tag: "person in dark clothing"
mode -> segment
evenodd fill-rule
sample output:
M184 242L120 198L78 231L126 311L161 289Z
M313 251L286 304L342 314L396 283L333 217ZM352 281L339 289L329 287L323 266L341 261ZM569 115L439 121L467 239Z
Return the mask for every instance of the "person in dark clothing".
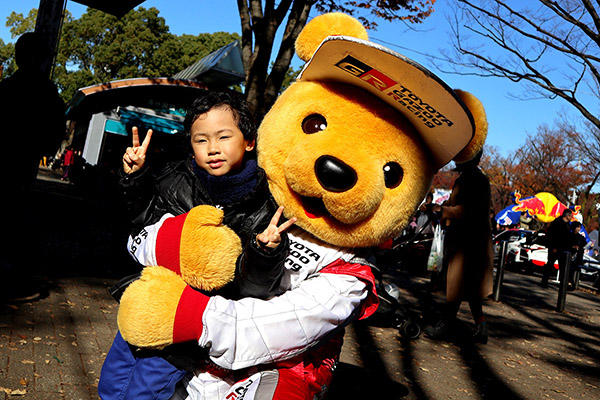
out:
M560 217L551 222L546 233L548 248L548 259L543 269L543 275L540 284L542 287L547 288L549 277L554 268L554 263L558 260L560 268L564 268L564 258L562 255L564 251L568 251L571 249L572 237L569 227L569 223L572 217L572 210L568 209L565 209Z
M421 234L425 235L429 235L433 234L433 225L434 218L433 207L437 204L433 202L433 193L429 192L426 196L425 201L420 205L418 210L416 216L417 231L421 230ZM426 226L424 225L429 224Z
M445 233L444 256L446 267L446 301L444 305L442 318L434 325L425 329L426 336L433 339L445 339L455 325L458 310L463 300L468 301L476 326L473 341L485 344L488 338L488 330L483 311L483 299L491 293L492 275L492 262L491 229L489 215L491 196L489 178L477 167L481 157L481 152L472 159L463 163L457 163L456 168L460 173L455 183L447 205L437 207L433 210L441 214L441 221L447 225Z
M152 132L148 132L144 140L140 145L137 128L133 128L133 144L124 154L121 184L131 212L137 214L133 220L133 232L127 245L133 257L145 265L137 251L136 241L147 226L159 223L167 216L175 216L186 213L197 205L210 205L220 207L224 213L224 223L236 232L241 240L243 251L238 260L235 280L217 293L229 298L255 297L265 299L281 294L280 283L288 250L288 241L284 231L294 223L292 219L278 226L283 209L277 207L269 192L265 173L257 164L254 154L256 129L244 100L234 92L208 92L194 101L187 113L184 124L189 136L193 154L189 158L170 164L153 174L144 164ZM159 353L146 350L130 349L118 332L102 370L98 393L104 399L122 398L149 399L169 398L174 392L176 383L195 367L207 362L206 355L195 345L174 345ZM140 194L147 196L150 190L152 194L149 204L141 210L136 208ZM154 376L150 383L149 375Z
M63 175L60 180L69 180L70 178L70 174L72 167L74 163L75 152L71 146L68 146L64 154L63 165Z
M31 269L36 265L43 265L41 261L34 258L40 245L31 233L38 230L38 219L33 212L20 213L15 210L35 210L39 208L34 202L31 188L35 181L41 155L55 153L65 133L65 106L54 83L41 71L41 63L43 56L49 49L45 49L39 33L24 33L17 41L15 47L15 57L18 70L0 83L0 115L3 125L2 144L4 151L0 161L0 167L3 172L4 195L0 197L0 202L3 210L9 210L2 224L10 232L1 242L0 270L2 274L2 283L0 289L0 301L26 301L41 297L41 286L32 279L36 271Z
M570 286L573 290L576 286L575 277L583 264L583 257L587 242L585 237L581 233L581 223L577 221L573 221L570 226L571 232L571 245L572 259L571 266L569 270L569 278Z

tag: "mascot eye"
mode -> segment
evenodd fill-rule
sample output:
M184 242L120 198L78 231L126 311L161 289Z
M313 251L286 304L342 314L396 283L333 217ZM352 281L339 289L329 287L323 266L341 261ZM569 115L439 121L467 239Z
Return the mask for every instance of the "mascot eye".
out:
M403 176L403 169L398 163L394 162L390 162L385 164L383 168L384 172L384 178L386 187L391 189L397 187L401 183Z
M307 134L311 134L319 132L324 130L327 126L327 121L322 115L318 114L311 114L304 119L302 123L302 130Z

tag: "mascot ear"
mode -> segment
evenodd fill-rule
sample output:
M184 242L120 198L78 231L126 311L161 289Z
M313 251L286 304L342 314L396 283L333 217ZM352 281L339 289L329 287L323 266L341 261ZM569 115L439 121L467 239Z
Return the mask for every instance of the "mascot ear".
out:
M481 102L473 95L467 92L460 90L454 90L457 95L467 107L470 111L473 117L475 125L475 133L473 137L466 147L453 158L453 162L461 164L471 160L481 151L484 145L488 130L488 124L484 108Z
M328 36L339 35L349 36L365 40L368 40L368 35L363 25L356 19L346 14L340 13L328 13L313 18L303 29L299 35L295 43L296 54L305 62L311 59L312 56L323 40Z

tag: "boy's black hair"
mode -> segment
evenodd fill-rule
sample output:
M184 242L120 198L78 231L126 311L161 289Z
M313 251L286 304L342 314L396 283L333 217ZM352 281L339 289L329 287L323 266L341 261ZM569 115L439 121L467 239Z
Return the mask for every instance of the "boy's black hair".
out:
M184 121L184 128L187 135L190 135L191 127L198 117L203 114L216 107L226 106L232 111L234 119L243 135L245 140L252 141L256 140L257 128L254 119L242 94L231 90L225 91L211 91L207 90L204 94L194 100L192 104L188 107Z

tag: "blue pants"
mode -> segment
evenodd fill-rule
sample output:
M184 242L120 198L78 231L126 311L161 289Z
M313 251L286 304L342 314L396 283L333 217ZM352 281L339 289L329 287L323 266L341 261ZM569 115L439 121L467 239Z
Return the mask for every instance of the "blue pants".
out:
M99 395L102 400L126 400L130 399L141 400L169 400L174 393L176 384L185 376L186 371L178 369L161 357L156 356L152 357L136 358L128 345L124 340L118 331L102 367L98 390Z

